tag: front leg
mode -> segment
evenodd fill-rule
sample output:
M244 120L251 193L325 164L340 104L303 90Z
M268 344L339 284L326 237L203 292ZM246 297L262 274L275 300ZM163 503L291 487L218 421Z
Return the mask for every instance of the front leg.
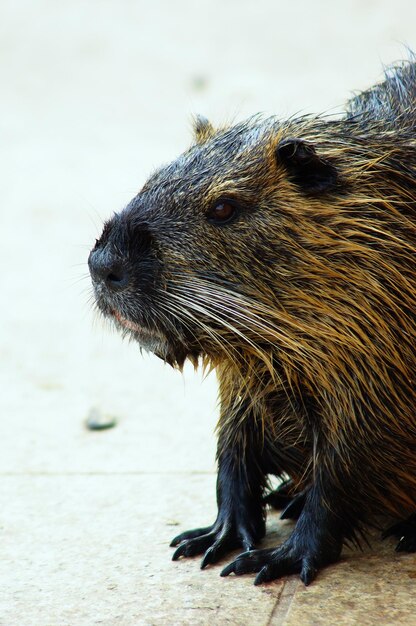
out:
M218 514L214 523L210 526L184 532L173 539L170 546L178 546L173 556L173 560L205 553L201 567L217 561L226 553L241 546L246 550L252 550L265 534L265 511L263 499L265 476L260 464L261 448L256 427L256 422L246 405L242 404L237 408L224 414L219 425L217 495Z
M269 549L246 552L240 555L222 571L221 576L227 576L231 573L238 575L249 573L258 572L254 584L260 584L290 574L298 574L306 586L314 579L318 571L322 567L338 560L341 552L344 536L351 537L354 529L354 522L351 516L351 512L343 509L342 502L327 497L332 491L330 487L324 490L322 483L319 479L307 492L303 509L292 533L289 537L281 546Z

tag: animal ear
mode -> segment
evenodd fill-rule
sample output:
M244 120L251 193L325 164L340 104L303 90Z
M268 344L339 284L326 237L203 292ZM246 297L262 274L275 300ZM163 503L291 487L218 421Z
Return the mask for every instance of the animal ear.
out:
M208 139L215 133L214 128L207 118L200 115L196 115L194 119L193 126L194 133L195 139L198 144L204 143Z
M335 187L337 182L338 176L337 169L327 160L320 157L312 145L300 139L294 138L286 138L279 142L276 149L276 155L277 161L285 167L291 179L306 192L312 194L317 194L329 191Z

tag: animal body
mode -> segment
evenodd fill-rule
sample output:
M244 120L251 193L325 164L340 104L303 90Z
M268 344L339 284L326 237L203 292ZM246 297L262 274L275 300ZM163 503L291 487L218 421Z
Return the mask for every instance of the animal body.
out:
M205 118L196 119L194 144L172 163L155 172L127 207L107 222L88 259L98 307L124 333L175 367L181 368L186 359L216 369L219 383L217 519L209 526L182 533L171 542L177 547L173 559L203 554L203 568L239 546L244 552L223 570L222 575L257 572L256 584L297 572L308 585L321 567L338 560L344 541L358 541L366 521L379 512L390 512L398 522L385 533L397 536L399 550L416 551L416 269L416 63L411 60L388 71L383 82L351 99L341 119L308 116L289 120L256 117L230 127L215 129ZM288 505L283 516L298 518L291 536L277 548L255 549L264 535L266 504ZM287 478L281 489L267 495L268 475Z

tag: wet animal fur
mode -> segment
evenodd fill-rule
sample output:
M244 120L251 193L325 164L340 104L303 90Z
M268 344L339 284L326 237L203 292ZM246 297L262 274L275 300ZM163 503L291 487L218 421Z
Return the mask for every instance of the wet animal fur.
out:
M219 426L219 517L210 532L219 534L223 486L234 471L227 499L246 482L247 511L254 511L251 531L237 533L241 545L249 547L265 533L263 497L267 474L290 475L296 491L319 491L319 506L332 516L325 541L335 544L322 563L316 556L314 568L337 559L342 541L355 537L362 522L386 510L399 517L416 511L416 270L416 64L410 61L388 71L384 82L351 99L343 118L305 117L285 121L255 117L233 127L215 130L204 118L196 122L196 143L177 160L154 174L131 204L108 224L96 247L118 259L132 276L127 290L110 294L96 283L97 303L111 319L118 310L117 325L174 366L181 367L186 358L217 369L221 407ZM211 207L223 199L236 205L236 218L228 224L214 225L206 219ZM199 552L192 535L183 533L180 556ZM213 561L225 551L215 541L217 552L207 559ZM145 269L151 276L145 286L140 281ZM305 582L312 578L301 565Z

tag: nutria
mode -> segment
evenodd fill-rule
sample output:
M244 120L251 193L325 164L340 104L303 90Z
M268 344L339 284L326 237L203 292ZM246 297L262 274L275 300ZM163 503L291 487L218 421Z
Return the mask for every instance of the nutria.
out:
M338 560L344 542L359 541L367 521L380 512L390 512L398 522L384 533L398 536L398 550L416 551L416 264L416 63L412 60L387 71L384 82L351 99L342 118L305 116L287 121L257 116L234 126L216 129L203 117L196 120L194 145L172 163L155 172L127 207L107 222L88 259L98 308L122 331L173 366L181 368L186 360L218 371L220 405L218 432L217 518L211 526L182 533L171 542L177 548L172 559L205 553L201 567L215 562L239 546L246 551L223 570L222 575L257 572L256 584L296 572L307 585L321 567ZM277 548L254 550L264 534L266 503L289 505L282 516L298 518L291 536ZM282 488L266 496L268 474L287 479Z

